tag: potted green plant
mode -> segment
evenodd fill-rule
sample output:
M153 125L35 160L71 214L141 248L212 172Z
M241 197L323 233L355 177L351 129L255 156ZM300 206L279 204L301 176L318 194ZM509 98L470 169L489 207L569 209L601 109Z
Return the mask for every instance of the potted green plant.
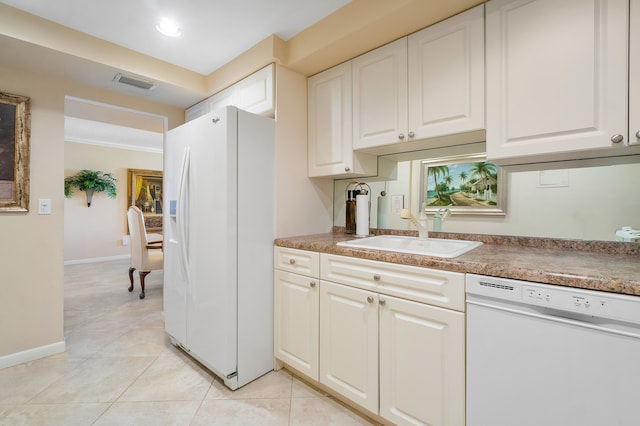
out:
M99 171L87 170L82 170L75 175L64 178L64 185L65 197L70 197L74 189L85 191L87 199L87 207L91 206L92 199L94 192L106 192L109 197L115 198L117 194L116 184L117 180L112 174Z

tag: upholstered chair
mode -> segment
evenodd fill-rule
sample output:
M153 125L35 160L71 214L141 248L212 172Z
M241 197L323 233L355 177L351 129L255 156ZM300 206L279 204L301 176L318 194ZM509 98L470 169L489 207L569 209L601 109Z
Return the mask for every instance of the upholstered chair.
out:
M132 206L127 213L130 235L131 260L130 264L129 273L130 285L128 289L132 293L134 286L134 278L133 274L136 269L139 270L139 274L141 287L140 299L144 299L145 295L145 278L152 270L163 270L163 262L162 241L149 241L142 212L138 207Z

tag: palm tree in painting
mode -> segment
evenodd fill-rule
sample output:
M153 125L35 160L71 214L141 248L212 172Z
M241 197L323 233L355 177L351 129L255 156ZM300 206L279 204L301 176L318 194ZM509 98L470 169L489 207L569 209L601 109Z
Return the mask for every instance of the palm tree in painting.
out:
M453 178L452 176L448 175L444 177L443 182L449 187L448 190L450 191L452 190Z
M493 179L492 175L497 174L497 167L495 164L487 162L476 162L471 164L471 177L478 177L478 187L482 186L484 190L490 185L489 181Z
M462 188L465 188L467 186L467 182L468 175L466 171L462 170L458 175L458 177L460 181L460 191L462 192L466 191Z
M440 166L434 166L428 168L428 174L433 176L434 180L434 185L436 193L436 196L441 202L442 198L438 184L438 177L442 177L449 176L449 167L445 165Z

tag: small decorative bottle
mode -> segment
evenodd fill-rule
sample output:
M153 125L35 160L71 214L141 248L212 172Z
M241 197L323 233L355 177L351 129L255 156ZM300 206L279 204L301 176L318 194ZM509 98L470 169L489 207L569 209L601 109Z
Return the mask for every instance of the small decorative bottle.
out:
M355 217L356 213L355 206L356 206L355 195L352 199L353 190L348 190L347 195L345 215L345 233L350 234L354 234L356 230L356 226Z

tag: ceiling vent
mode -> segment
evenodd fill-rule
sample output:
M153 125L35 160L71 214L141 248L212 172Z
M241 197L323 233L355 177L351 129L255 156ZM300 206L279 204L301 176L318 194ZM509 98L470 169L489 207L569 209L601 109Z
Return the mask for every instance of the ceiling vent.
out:
M150 91L154 90L157 86L155 83L137 78L135 77L125 76L119 73L114 77L113 81L119 83L124 84L138 88L146 91Z

